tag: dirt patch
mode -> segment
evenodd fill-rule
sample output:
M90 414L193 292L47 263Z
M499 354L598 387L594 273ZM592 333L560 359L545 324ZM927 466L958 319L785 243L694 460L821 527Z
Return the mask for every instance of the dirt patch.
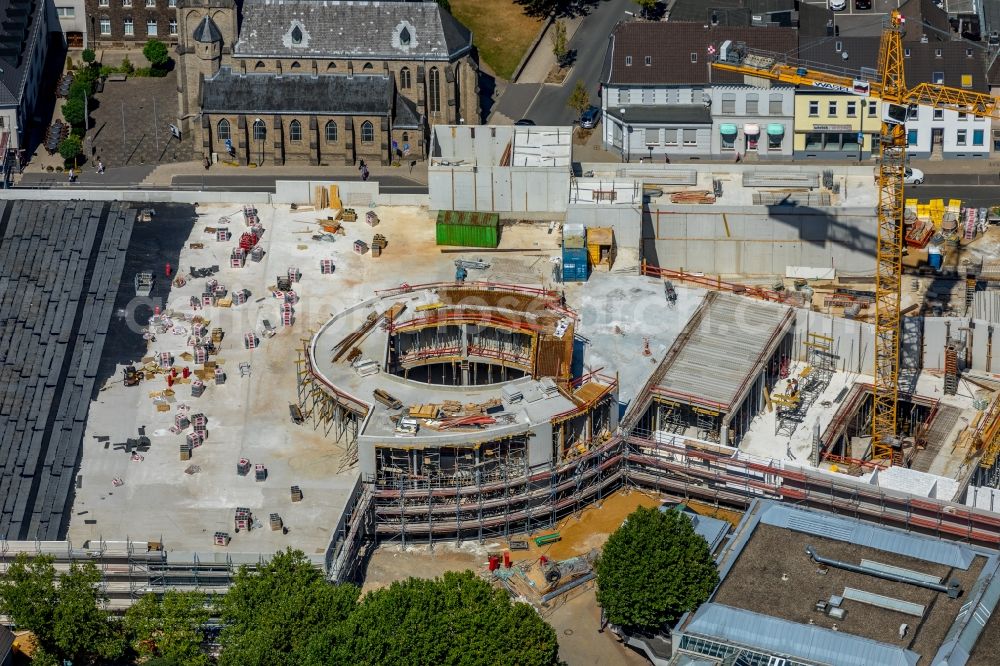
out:
M562 84L570 72L571 68L561 67L558 65L554 65L547 75L544 83Z
M526 16L523 11L523 6L511 0L452 0L450 4L452 15L472 31L475 45L481 57L500 78L510 79L525 53L534 40L542 26L542 19ZM538 48L549 48L548 44L542 44Z

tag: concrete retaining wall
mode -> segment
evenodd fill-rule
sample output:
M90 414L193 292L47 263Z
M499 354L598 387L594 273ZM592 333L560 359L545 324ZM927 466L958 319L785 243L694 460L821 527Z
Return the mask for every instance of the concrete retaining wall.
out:
M687 206L655 204L650 207L649 219L643 230L643 251L647 261L660 267L725 275L784 275L787 266L834 267L841 273L871 274L874 268L876 217L871 209L812 208L799 206Z
M570 177L569 170L555 170L551 168L472 166L454 167L432 167L428 174L428 187L430 195L430 205L431 209L508 212L565 212L569 198Z
M615 244L619 248L638 250L641 245L641 234L643 215L642 207L638 205L582 205L570 204L566 214L566 224L582 224L587 227L611 227L614 231Z
M12 188L14 189L0 189L0 199L15 200L61 200L118 201L149 203L167 202L178 203L257 203L264 204L272 202L272 194L265 192L188 191L175 190L95 189L90 190L70 188L34 189Z

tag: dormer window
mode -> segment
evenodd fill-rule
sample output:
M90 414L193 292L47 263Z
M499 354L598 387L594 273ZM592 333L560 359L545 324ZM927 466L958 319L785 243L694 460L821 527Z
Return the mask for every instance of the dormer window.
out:
M909 48L904 48L904 57L906 58L910 58L912 53L911 49Z
M291 32L291 40L293 45L302 45L303 35L302 31L300 27L296 25L293 28Z
M627 66L631 66L632 64L632 56L626 56L625 59L625 65Z
M400 44L405 46L410 44L411 40L411 36L407 27L403 27L399 34L399 38Z
M942 49L935 49L934 54L936 58L941 58L943 54Z

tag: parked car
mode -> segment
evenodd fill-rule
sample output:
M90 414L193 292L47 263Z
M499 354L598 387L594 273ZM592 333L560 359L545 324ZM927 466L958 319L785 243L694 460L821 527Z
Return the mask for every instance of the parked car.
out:
M534 121L526 118L522 118L514 123L515 126L535 126L536 124Z
M855 10L870 10L872 6L872 0L855 0Z
M844 11L847 7L847 0L828 0L828 4L829 10L834 11Z
M924 174L921 170L914 168L906 167L904 173L904 185L921 185L924 181ZM874 171L874 181L877 185L879 178L879 171L877 167Z
M579 123L581 128L588 129L594 128L600 122L601 109L595 106L591 106L582 112Z

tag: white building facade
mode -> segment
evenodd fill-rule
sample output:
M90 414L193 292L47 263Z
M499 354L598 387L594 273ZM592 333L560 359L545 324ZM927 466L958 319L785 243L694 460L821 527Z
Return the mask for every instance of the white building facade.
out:
M944 158L973 159L971 158L988 159L991 151L992 124L990 119L950 110L933 109L925 106L913 108L906 123L908 146L908 154L913 157L925 159L937 154Z

